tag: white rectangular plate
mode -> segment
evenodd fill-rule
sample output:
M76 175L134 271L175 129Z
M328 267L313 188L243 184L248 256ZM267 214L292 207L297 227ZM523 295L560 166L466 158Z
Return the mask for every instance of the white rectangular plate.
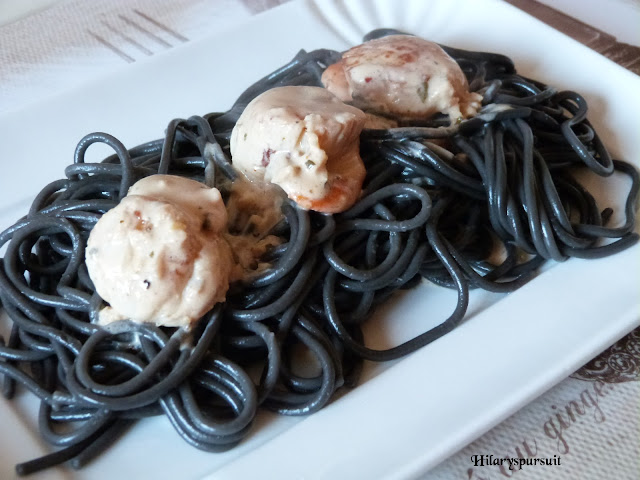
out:
M368 370L364 383L318 413L304 419L262 415L249 439L237 448L224 454L207 454L186 446L164 418L145 419L97 461L78 473L59 469L34 477L91 479L134 478L332 478L409 478L432 467L555 384L639 323L637 275L640 270L640 246L598 261L571 260L547 269L523 288L505 297L475 292L469 316L459 328L407 358ZM89 131L109 131L130 147L161 136L170 119L225 110L246 86L292 58L299 49L329 48L344 49L359 42L363 34L376 27L395 27L454 47L500 52L513 57L520 72L562 88L571 88L584 94L591 104L591 119L615 155L638 164L640 142L637 130L639 78L503 2L466 0L403 1L387 0L292 2L252 19L241 29L188 44L61 95L0 117L0 159L2 166L0 197L0 226L6 227L25 212L29 201L46 183L63 176L63 167L72 162L75 143ZM385 324L387 338L375 342L399 342L443 320L454 307L454 294L433 286L407 293L378 316L394 321ZM33 402L21 397L17 402L0 401L3 424L0 439L0 478L13 478L13 464L47 452L35 432ZM607 204L619 205L625 188L608 188Z

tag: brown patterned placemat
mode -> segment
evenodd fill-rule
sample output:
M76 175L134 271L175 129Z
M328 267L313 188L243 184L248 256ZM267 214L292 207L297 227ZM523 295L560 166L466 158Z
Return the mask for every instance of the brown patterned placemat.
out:
M569 16L553 8L534 0L504 0L556 29L562 32L640 76L640 48L617 40L615 36L600 30L579 20Z
M640 380L640 328L635 330L610 347L601 354L589 362L572 375L573 378L595 381L602 381L608 383L617 383Z

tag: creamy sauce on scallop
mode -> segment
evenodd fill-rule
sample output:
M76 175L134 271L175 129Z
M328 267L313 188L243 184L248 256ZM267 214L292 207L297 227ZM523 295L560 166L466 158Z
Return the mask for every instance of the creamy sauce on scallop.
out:
M152 175L137 182L117 206L105 213L92 230L86 247L86 262L90 276L98 293L109 305L100 312L98 322L104 324L123 319L166 326L187 327L213 307L215 303L224 302L234 264L232 252L223 235L227 221L227 214L219 191L193 180L169 175Z
M482 96L469 91L467 80L457 63L437 44L410 35L391 35L363 43L345 52L340 61L328 67L321 78L325 87L343 101L367 111L403 119L425 118L438 113L448 114L452 123L475 114L481 105Z
M270 184L262 182L253 182L239 176L231 185L226 205L228 216L228 229L224 236L232 249L237 266L233 275L233 280L249 279L253 274L259 273L268 267L271 263L263 262L262 258L268 251L282 243L281 238L270 233L284 219L281 208L284 198L282 190Z
M251 180L270 182L281 187L289 197L305 208L314 209L314 204L324 202L320 208L345 209L357 201L365 173L364 166L359 156L359 135L366 119L365 113L356 108L346 105L325 89L317 87L296 87L291 86L271 89L255 98L244 110L232 132L230 145L233 165ZM325 205L328 195L332 196L331 205ZM340 187L339 191L331 189L337 181Z

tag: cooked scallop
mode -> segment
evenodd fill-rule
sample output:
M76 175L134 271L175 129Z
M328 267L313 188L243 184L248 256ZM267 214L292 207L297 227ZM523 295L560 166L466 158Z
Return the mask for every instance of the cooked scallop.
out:
M231 135L232 164L251 180L269 182L280 186L288 196L304 208L329 213L344 211L355 203L359 197L366 172L359 154L359 136L367 117L361 110L345 104L324 88L290 86L271 89L254 99L246 108L239 119Z
M326 88L343 101L369 112L400 119L422 119L441 113L448 115L452 123L474 115L480 107L482 98L478 93L470 92L467 80L459 65L437 44L414 36L406 35L391 35L366 42L345 52L340 61L328 67L323 74L322 81Z

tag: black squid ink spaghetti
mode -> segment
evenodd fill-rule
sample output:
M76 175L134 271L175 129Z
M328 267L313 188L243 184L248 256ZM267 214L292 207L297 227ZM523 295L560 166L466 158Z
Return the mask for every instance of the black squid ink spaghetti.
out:
M118 205L135 182L155 174L185 177L219 189L226 203L239 174L231 163L230 141L233 128L249 102L266 90L282 86L319 86L324 70L341 59L341 53L329 50L301 51L293 60L248 88L227 112L170 121L164 137L129 149L107 133L91 133L81 140L63 179L48 184L35 198L28 214L0 234L0 246L7 248L0 266L0 302L12 325L9 337L0 339L0 369L4 397L12 398L20 388L40 398L39 431L54 453L16 466L20 476L64 463L78 469L102 452L140 418L163 414L186 442L211 453L231 448L248 436L259 408L289 415L307 415L324 407L341 388L355 386L364 361L382 362L399 358L426 345L455 328L465 316L471 289L512 292L533 277L544 262L610 256L636 243L635 213L639 182L638 171L629 164L611 157L586 116L587 102L576 92L562 91L518 74L507 56L443 47L463 71L470 89L482 100L477 114L451 123L445 114L403 122L388 128L365 128L360 135L360 154L367 170L359 201L345 212L331 214L302 209L286 197L281 206L281 218L267 233L276 240L261 253L261 269L231 284L224 303L218 303L188 329L122 320L102 325L96 321L105 302L96 292L85 261L89 233L104 214ZM400 289L413 288L426 281L457 291L457 303L439 325L406 342L385 350L370 349L364 341L362 327L376 307ZM614 172L630 178L623 225L609 225L612 208L601 208L575 175L611 176ZM115 153L99 163L84 163L85 152L95 143L107 144ZM311 375L297 364L301 350L314 359L315 369ZM399 32L382 29L366 36L367 40Z

